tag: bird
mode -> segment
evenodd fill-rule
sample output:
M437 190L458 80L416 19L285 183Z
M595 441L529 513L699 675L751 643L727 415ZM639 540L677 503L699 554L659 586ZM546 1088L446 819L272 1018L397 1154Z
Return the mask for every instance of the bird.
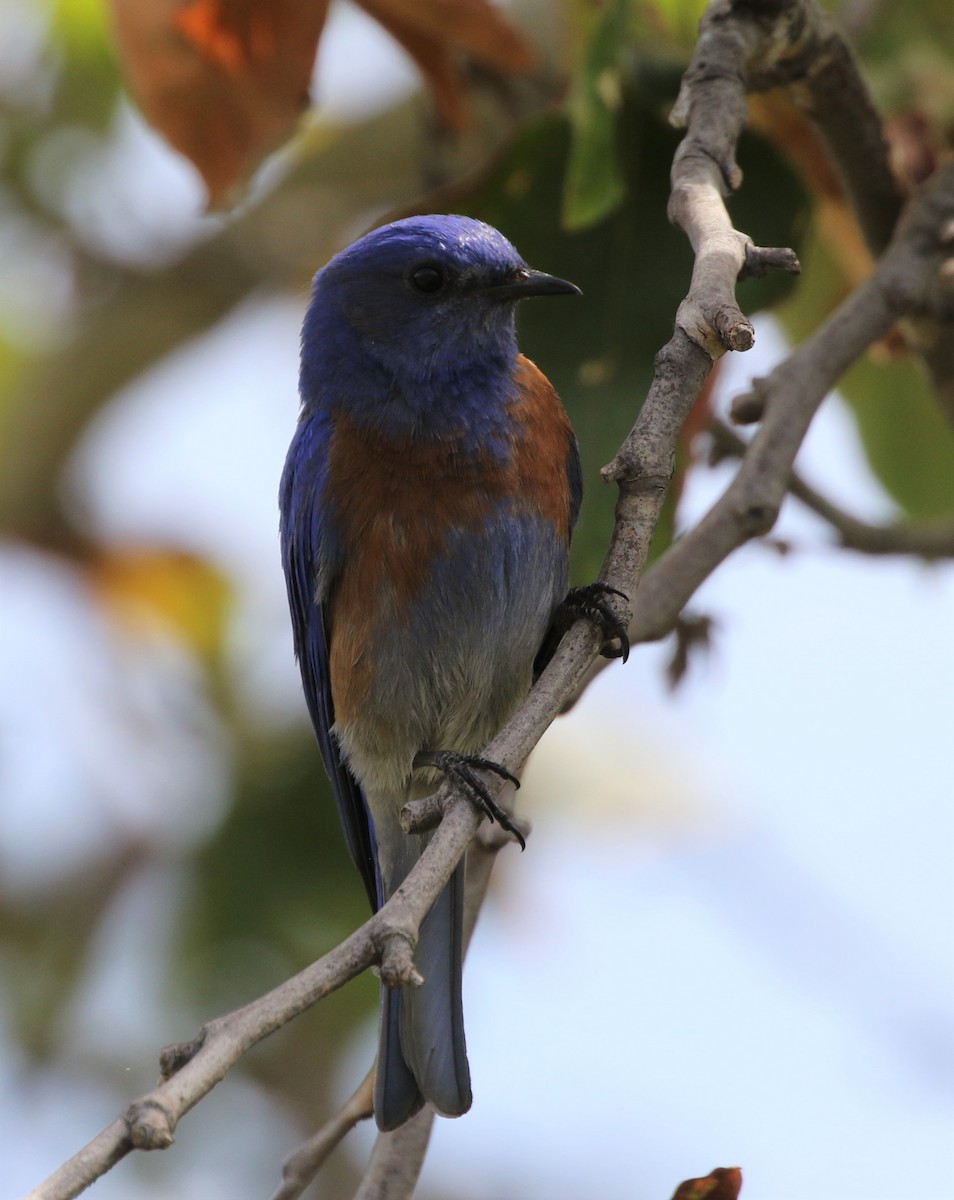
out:
M393 894L421 855L429 835L405 834L398 817L404 803L433 792L443 775L451 775L520 838L483 783L482 770L514 777L478 754L521 703L572 616L582 613L625 635L599 595L614 590L598 583L567 600L568 552L583 493L580 455L569 419L549 380L517 347L514 310L523 298L581 294L575 284L529 267L508 239L491 225L459 214L403 218L372 230L333 257L315 276L302 330L299 386L301 409L280 483L280 539L295 649L308 708L350 853L375 911ZM382 986L379 1047L373 1098L375 1121L382 1131L399 1127L427 1101L443 1116L461 1116L473 1103L461 999L463 871L461 864L421 924L413 963L424 982L418 987Z

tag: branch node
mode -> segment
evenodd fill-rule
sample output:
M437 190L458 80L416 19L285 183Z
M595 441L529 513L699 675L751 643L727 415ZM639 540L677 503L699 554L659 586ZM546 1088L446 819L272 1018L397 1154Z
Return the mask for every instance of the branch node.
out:
M163 1048L160 1052L159 1060L160 1064L160 1083L166 1082L194 1058L204 1045L207 1037L207 1027L204 1026L192 1040L188 1042L171 1044Z
M730 418L736 425L748 425L757 423L763 419L765 413L767 398L765 392L765 381L761 379L754 379L750 390L734 397L731 403L729 412Z
M174 1141L175 1119L156 1098L147 1098L134 1102L127 1110L125 1116L129 1140L133 1148L141 1150L167 1149Z
M692 290L680 305L676 317L676 325L714 362L727 351L747 351L755 344L755 328L735 302L733 294L716 285Z
M768 533L774 525L779 513L779 505L766 501L759 500L746 505L740 513L740 524L747 537L757 537Z
M399 815L400 825L406 834L420 834L434 829L440 824L446 809L446 797L439 790L423 798L408 801L402 808Z
M746 317L741 319L734 319L724 328L718 328L723 342L728 349L741 352L751 349L755 341L755 329Z
M708 652L711 648L711 635L716 622L708 615L683 612L677 619L673 629L675 644L672 656L666 668L667 681L670 691L675 691L686 675L689 665L691 654L695 651Z
M425 982L413 963L413 952L417 939L404 930L391 927L384 929L376 940L380 946L380 959L378 973L383 984L390 987L405 986L419 987Z
M638 463L630 460L620 453L608 464L601 468L600 474L603 482L609 484L614 482L620 484L633 482L638 476Z
M621 489L625 489L631 494L664 494L672 477L648 471L640 456L634 449L631 441L627 441L610 463L601 468L601 477L604 483L616 483Z
M745 246L745 260L739 272L738 280L754 277L761 277L773 270L781 270L794 275L801 274L801 264L793 249L786 247L759 247L750 242Z

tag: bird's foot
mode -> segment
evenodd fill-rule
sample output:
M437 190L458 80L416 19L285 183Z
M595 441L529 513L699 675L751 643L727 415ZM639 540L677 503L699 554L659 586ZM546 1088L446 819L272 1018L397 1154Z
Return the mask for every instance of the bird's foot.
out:
M600 653L607 658L621 658L625 664L629 656L630 644L626 625L617 617L605 598L612 595L628 600L626 594L607 584L597 581L583 586L571 588L559 607L561 617L568 627L575 619L584 618L592 622L606 636ZM619 645L610 645L615 641Z
M523 833L510 815L496 800L478 772L483 771L495 774L519 788L520 780L503 766L491 760L475 755L467 755L452 751L423 751L416 755L413 764L414 768L431 767L439 770L456 785L462 788L491 821L495 821L516 839L523 851L526 845Z

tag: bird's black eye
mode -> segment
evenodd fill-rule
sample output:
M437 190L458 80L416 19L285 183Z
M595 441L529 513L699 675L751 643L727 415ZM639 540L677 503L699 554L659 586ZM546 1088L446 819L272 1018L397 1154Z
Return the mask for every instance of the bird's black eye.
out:
M412 269L408 277L409 283L413 290L425 295L435 295L444 288L446 281L444 272L438 267L432 264L423 264Z

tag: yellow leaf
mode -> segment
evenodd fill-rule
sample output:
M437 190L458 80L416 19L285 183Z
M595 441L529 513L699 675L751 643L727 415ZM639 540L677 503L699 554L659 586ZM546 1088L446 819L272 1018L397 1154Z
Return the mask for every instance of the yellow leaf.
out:
M157 628L170 632L201 658L211 659L219 656L231 595L230 584L214 566L197 556L177 549L146 547L127 547L113 550L94 561L91 570L92 583L103 603L118 622L133 633L146 633Z

